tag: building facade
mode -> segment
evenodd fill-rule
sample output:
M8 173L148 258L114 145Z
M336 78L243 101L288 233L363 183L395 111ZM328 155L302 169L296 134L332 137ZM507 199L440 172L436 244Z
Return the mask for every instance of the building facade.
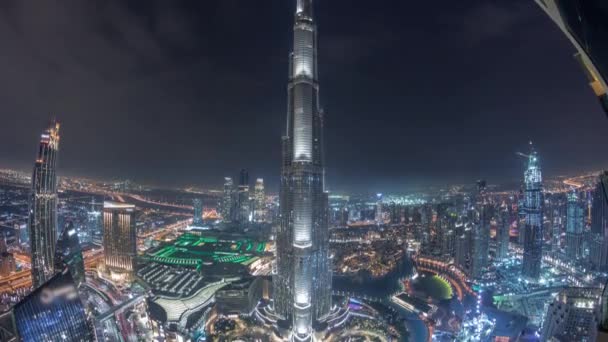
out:
M319 88L317 74L317 30L314 18L312 0L297 0L294 29L294 46L290 62L290 74L288 88L288 109L286 134L283 138L283 154L280 196L281 222L277 232L277 247L276 270L273 281L274 309L281 318L291 322L292 340L307 341L313 340L314 326L330 314L331 304L331 261L329 256L328 207L328 196L324 188L323 129L323 113L319 104Z
M501 261L507 260L508 256L510 236L511 218L511 213L508 206L504 203L500 207L498 217L498 222L496 238L497 242L496 254L496 258Z
M577 192L570 192L567 197L566 235L566 254L571 261L582 257L582 253L584 224L584 209L576 193Z
M57 235L57 178L56 169L60 138L59 132L60 128L59 123L54 123L42 133L32 177L32 188L31 192L28 224L31 253L32 282L35 289L52 277L54 273L54 260Z
M492 206L488 198L486 191L486 181L480 179L477 183L478 194L477 192L476 208L475 215L473 219L473 239L470 277L476 278L480 277L484 268L487 267L489 255L490 222L492 217Z
M137 252L137 245L136 228L134 214L135 210L135 206L130 204L105 201L104 204L103 218L104 232L103 244L104 248L104 258L106 268L114 280L130 280L135 268L135 259Z
M266 219L266 203L264 181L262 178L258 178L255 185L254 189L253 210L254 222L264 222Z
M194 209L193 216L193 221L192 225L196 227L200 227L203 226L203 203L202 199L197 198L193 200L193 211Z
M77 289L68 270L57 274L26 297L13 308L14 321L20 340L24 342L55 341L67 341L84 342L95 341L95 333L87 317Z
M527 168L524 175L524 196L523 211L525 216L524 235L524 249L522 275L532 280L538 279L541 271L543 236L543 201L542 176L538 154L533 148L528 158Z
M575 341L596 341L598 321L598 308L600 301L601 293L601 289L595 288L587 288L572 287L563 289L549 306L545 317L542 329L541 341L560 341L564 342Z
M85 280L85 269L83 256L77 232L72 222L68 222L65 226L58 240L56 248L55 264L55 268L58 272L67 268L70 272L76 286L80 286Z
M375 221L377 225L381 225L384 223L383 212L383 207L382 203L383 199L383 195L379 192L376 196L375 220Z
M593 195L592 204L591 230L589 238L589 251L590 249L589 261L590 265L597 270L608 271L608 172L604 171L600 176Z
M235 208L234 199L234 185L232 177L224 177L223 193L221 211L222 217L225 222L229 222L233 220L234 212Z
M0 277L6 277L16 270L16 262L13 254L8 252L6 241L5 237L0 237Z

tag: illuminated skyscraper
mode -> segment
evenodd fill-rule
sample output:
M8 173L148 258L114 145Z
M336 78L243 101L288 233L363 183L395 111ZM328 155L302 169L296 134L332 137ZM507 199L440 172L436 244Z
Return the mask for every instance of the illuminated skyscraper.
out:
M68 270L58 273L47 282L43 284L26 297L13 308L14 321L20 340L24 342L57 341L66 341L83 342L96 341L95 334L91 324L87 317L76 287Z
M378 193L376 197L376 205L375 220L377 225L379 225L383 224L383 222L382 201L383 197L381 193Z
M572 260L580 258L582 255L582 248L584 224L584 209L578 198L577 194L574 191L568 194L567 211L566 238L566 255Z
M474 220L473 240L472 261L470 276L474 278L481 276L483 269L487 266L488 260L489 236L490 232L491 208L486 191L486 181L482 180L477 182L478 190L476 208L476 216Z
M115 280L129 280L135 268L135 261L137 244L135 219L133 216L135 210L135 206L130 204L105 201L104 204L103 220L104 226L104 240L103 238L105 266Z
M242 169L240 173L238 190L237 191L237 221L241 223L249 222L251 210L250 205L249 173L246 169Z
M193 209L194 207L193 221L192 225L196 227L200 227L203 226L203 221L202 217L203 213L203 203L201 199L197 198L193 200Z
M102 239L101 237L103 233L103 221L102 216L100 210L95 207L99 205L97 205L93 197L91 204L91 210L87 214L87 221L88 233L93 243L100 244Z
M549 0L535 0L538 5L547 13L568 38L577 50L575 56L581 65L587 76L589 84L598 98L604 110L608 116L608 9L605 0L585 0L571 1Z
M531 151L530 155L526 156L528 160L527 168L524 174L525 185L524 192L524 205L523 210L525 214L524 252L523 261L522 275L531 279L538 279L540 275L542 256L543 234L543 201L542 176L538 154L531 146Z
M291 320L292 332L292 339L299 341L311 341L314 332L313 325L322 320L329 314L331 306L331 261L329 257L328 208L328 196L324 189L323 132L323 113L320 108L317 75L317 40L316 25L314 21L312 0L297 0L294 29L294 49L291 55L288 95L287 130L283 140L283 155L280 199L281 223L277 233L277 271L273 278L274 294L274 307L277 314L286 320Z
M224 180L223 193L222 204L222 208L221 212L223 220L226 222L232 221L234 217L233 217L235 207L234 202L234 188L233 179L230 177L225 177Z
M262 178L258 178L255 185L254 192L254 202L253 200L254 208L254 222L264 222L266 214L265 203L265 192L264 181Z
M85 280L85 272L83 255L77 232L72 222L68 222L65 226L63 231L60 236L56 246L55 265L56 272L68 268L77 287L80 286Z
M56 167L60 138L59 131L60 127L59 123L53 123L41 136L39 147L32 177L32 188L30 200L28 227L32 261L32 280L34 288L38 287L52 277L54 273L54 260L57 235L57 182Z

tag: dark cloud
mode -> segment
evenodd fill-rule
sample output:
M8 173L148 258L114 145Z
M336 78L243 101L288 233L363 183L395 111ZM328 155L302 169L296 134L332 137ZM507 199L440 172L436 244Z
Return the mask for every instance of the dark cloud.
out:
M279 143L285 122L285 88L291 32L293 3L281 0L257 1L227 0L216 1L112 0L79 1L5 0L0 3L0 108L4 124L0 126L0 165L31 167L37 135L51 116L57 116L64 124L60 165L62 173L133 179L164 184L194 184L219 186L222 177L246 167L276 188L280 153ZM513 152L532 138L537 141L549 173L600 165L605 120L572 57L570 45L530 0L473 0L433 2L334 0L319 2L321 97L327 113L327 146L328 182L333 189L352 188L383 190L480 178L511 179L522 173ZM568 132L575 140L554 139L559 132Z

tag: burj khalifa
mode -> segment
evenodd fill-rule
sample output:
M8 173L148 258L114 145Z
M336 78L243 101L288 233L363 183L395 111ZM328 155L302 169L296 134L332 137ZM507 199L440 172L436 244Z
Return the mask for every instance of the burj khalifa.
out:
M310 341L314 339L314 331L321 328L324 319L329 315L331 307L331 261L329 255L328 210L328 197L324 187L323 126L323 113L319 104L319 89L317 67L317 30L313 13L313 0L297 0L294 28L294 46L290 58L288 92L287 125L285 137L283 137L280 203L281 211L281 223L277 233L277 256L273 282L274 290L274 310L291 328L291 339L295 341Z

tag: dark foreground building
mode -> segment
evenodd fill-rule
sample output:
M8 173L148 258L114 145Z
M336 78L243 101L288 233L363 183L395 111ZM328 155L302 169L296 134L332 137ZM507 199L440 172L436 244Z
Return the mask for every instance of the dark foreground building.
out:
M604 0L535 0L565 34L577 50L575 57L584 69L590 85L598 98L604 110L608 116L608 2Z
M61 341L84 342L95 341L95 334L86 315L76 287L68 270L57 274L26 297L13 308L14 321L18 334L22 342L52 342Z
M83 255L76 229L75 228L73 222L69 222L65 225L64 229L57 242L55 260L55 267L56 271L61 271L68 267L76 285L79 286L85 281L85 271Z

